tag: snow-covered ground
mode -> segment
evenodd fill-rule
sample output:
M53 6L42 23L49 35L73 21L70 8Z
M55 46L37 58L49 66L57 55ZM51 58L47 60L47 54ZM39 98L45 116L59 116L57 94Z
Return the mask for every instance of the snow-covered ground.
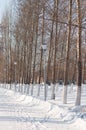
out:
M41 91L40 96L41 97L37 98L37 85L35 86L34 87L33 97L25 93L25 89L23 93L19 93L14 91L14 86L11 86L12 90L7 89L2 86L4 85L1 85L0 90L0 130L86 130L86 105L85 107L86 101L86 88L85 84L82 88L82 105L80 106L75 107L74 104L75 103L76 87L74 86L69 87L68 92L68 104L62 104L62 86L58 86L57 84L56 91L56 99L54 100L50 100L51 92L51 87L48 87L48 94L47 101L44 101L43 98L43 85L40 89ZM8 88L10 87L9 85Z

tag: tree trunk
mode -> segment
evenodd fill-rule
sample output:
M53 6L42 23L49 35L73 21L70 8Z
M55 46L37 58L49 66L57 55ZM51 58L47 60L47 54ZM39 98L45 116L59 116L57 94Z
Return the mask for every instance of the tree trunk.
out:
M69 63L69 57L70 43L71 29L71 22L72 8L72 0L70 0L69 7L69 15L68 19L69 19L68 23L69 23L68 29L68 33L66 47L66 59L65 64L64 68L65 66L64 71L64 81L63 94L63 103L66 104L67 102L67 87L68 77Z
M35 40L34 48L35 46L34 53L34 57L33 70L33 77L32 75L33 79L32 83L33 82L34 84L35 79L35 71L36 63L36 59L37 55L36 57L37 48L38 34L38 29L39 17L39 13L35 14L36 16L35 15L36 19L36 22L35 25L36 23L35 27L36 25L35 30L34 38L35 36L34 42ZM38 0L36 4L37 6L37 12L39 12L39 5Z
M78 19L77 17L78 25L78 31L77 44L77 90L76 101L75 105L80 105L81 103L81 91L82 77L82 66L81 53L81 17L80 4L80 0L76 0L77 6L77 11Z
M54 52L54 57L53 70L53 81L52 92L51 99L55 99L55 89L56 75L56 59L57 49L58 41L57 43L57 38L58 24L58 0L55 0L54 2L55 10L55 14L56 24L55 35L55 39Z

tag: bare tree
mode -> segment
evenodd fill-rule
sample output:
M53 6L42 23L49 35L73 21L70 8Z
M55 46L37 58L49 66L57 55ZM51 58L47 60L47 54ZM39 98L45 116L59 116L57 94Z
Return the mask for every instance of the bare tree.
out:
M54 57L53 70L53 83L54 85L52 87L52 97L50 98L55 99L55 84L56 80L55 82L56 76L56 61L57 55L56 57L57 51L57 47L58 43L57 38L58 24L58 0L53 1L56 3L54 3L55 5L55 12L56 24L55 35L55 39L54 52Z
M80 4L80 0L76 0L77 6L77 12L78 18L77 16L78 28L79 26L78 31L77 44L77 90L76 103L74 104L79 105L81 104L81 91L82 77L82 64L81 51L81 10L80 12L81 9Z
M68 77L68 73L69 69L68 71L69 65L69 55L70 43L71 29L71 23L72 9L72 0L70 0L69 9L69 15L68 20L69 18L68 24L69 22L68 31L67 39L66 48L66 56L65 67L64 78L64 82L63 95L63 103L67 103L67 87Z

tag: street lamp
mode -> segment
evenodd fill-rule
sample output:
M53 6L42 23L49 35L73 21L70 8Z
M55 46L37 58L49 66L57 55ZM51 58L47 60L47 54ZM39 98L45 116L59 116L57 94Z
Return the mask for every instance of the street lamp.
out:
M4 68L4 73L2 74L4 74L3 78L3 82L5 85L5 89L6 87L6 68Z
M44 98L46 102L47 90L46 86L47 88L46 83L46 51L47 47L45 43L42 44L43 53L44 65L44 88L45 86L44 93Z
M14 74L15 81L15 92L16 90L16 68L17 62L15 60L14 65L14 69L15 73L14 71L15 75Z

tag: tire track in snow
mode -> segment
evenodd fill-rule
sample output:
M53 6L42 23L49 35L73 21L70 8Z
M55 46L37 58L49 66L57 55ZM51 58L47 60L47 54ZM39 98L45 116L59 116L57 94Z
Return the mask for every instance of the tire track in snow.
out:
M20 102L16 102L14 99L15 105L15 111L17 122L21 123L21 126L23 122L24 123L25 121L27 129L29 127L30 127L29 130L31 129L32 130L34 126L34 130L37 129L35 130L40 130L40 126L41 128L41 130L48 130L46 129L50 130L50 129L42 125L41 122L45 121L45 119L41 119L40 117L41 121L40 120L36 120L38 119L32 116L34 115L30 115L32 114L28 111L31 111L28 109L29 107L32 108L30 107L35 106L37 105L37 101L35 104L33 102L32 106L31 105L32 104L28 104L28 107L22 105L20 106L17 105L21 104L21 100ZM28 123L29 121L29 125Z

